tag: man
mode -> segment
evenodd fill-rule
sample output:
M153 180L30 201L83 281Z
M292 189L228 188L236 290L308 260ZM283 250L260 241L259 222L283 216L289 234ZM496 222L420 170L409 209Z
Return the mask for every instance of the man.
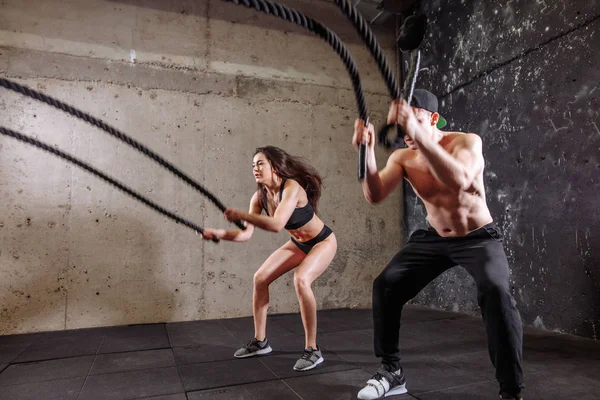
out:
M435 95L423 89L415 89L411 107L403 100L393 102L389 110L388 124L400 125L408 149L398 149L391 154L385 167L378 173L374 150L375 137L373 126L364 127L364 121L356 120L353 143L357 148L360 143L367 145L367 171L363 186L365 198L372 204L382 202L403 179L407 180L426 207L429 229L421 229L414 232L403 249L398 252L375 280L373 287L374 347L376 356L381 358L382 367L358 394L358 398L365 400L379 399L395 394L406 393L404 372L400 365L399 338L401 311L404 305L440 274L457 265L464 267L474 279L478 293L478 301L486 328L489 352L500 387L500 397L506 399L522 399L523 382L522 361L522 326L516 303L509 290L509 267L502 243L502 235L494 223L486 203L483 173L482 141L477 134L440 131L446 121L438 115L438 101Z

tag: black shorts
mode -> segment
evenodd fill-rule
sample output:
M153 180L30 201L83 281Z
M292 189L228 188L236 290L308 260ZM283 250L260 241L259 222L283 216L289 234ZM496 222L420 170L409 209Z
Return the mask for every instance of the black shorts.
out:
M326 239L333 231L325 224L323 228L318 235L306 242L301 242L297 241L294 237L291 237L292 242L293 242L307 255L313 247L318 243Z

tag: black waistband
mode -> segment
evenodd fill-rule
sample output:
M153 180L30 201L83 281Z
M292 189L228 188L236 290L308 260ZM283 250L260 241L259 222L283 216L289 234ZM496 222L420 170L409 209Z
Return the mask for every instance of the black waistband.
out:
M472 231L465 235L457 236L442 236L428 223L427 229L418 229L410 235L409 240L416 240L423 239L428 241L433 240L456 241L473 238L482 237L487 237L492 236L493 238L502 240L503 238L501 231L495 222L491 222Z
M304 246L309 246L311 247L323 240L327 237L332 233L332 230L326 225L324 225L324 226L318 235L311 239L305 242L300 242L295 239L296 238L291 237L292 241L293 241L298 244Z

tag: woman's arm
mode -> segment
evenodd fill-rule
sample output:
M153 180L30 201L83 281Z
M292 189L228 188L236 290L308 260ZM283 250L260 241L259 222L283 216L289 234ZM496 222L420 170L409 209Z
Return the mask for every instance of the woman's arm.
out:
M213 238L237 242L246 242L252 237L254 230L254 225L245 222L246 230L237 229L231 230L206 228L201 236L206 240L212 240ZM250 214L248 215L260 215L262 212L262 208L258 196L258 192L255 192L251 199L249 210Z
M299 196L303 189L295 180L287 180L285 184L285 189L283 192L282 199L273 216L269 216L251 213L247 213L236 209L229 209L225 211L226 218L230 221L241 220L245 221L259 228L272 232L278 232L283 229L297 205Z

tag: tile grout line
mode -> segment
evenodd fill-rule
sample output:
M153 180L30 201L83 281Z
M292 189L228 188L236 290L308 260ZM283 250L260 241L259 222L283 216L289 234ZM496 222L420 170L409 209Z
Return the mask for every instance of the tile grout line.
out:
M89 371L86 377L97 376L102 376L120 374L124 373L144 371L172 368L175 366L163 366L161 367L157 367L134 369L109 372L101 373L99 374L89 375ZM63 380L68 379L82 378L84 376L71 376L49 379L39 380L28 382L19 383L6 385L1 385L0 387L8 387L17 386L25 384L29 384L45 382L50 382ZM93 366L95 360L90 368L90 371ZM191 365L190 363L185 365Z
M272 379L265 379L256 381L248 382L237 383L235 384L223 385L199 389L190 390L189 392L185 392L186 394L191 393L197 393L204 392L221 389L225 388L229 388L243 386L252 384L256 384L268 382L274 382L279 380L281 380L276 377ZM143 397L141 400L144 399Z
M87 381L90 375L90 373L93 367L97 357L99 351L106 337L107 336L102 336L102 339L99 344L95 354L94 353L94 358L86 375L83 383L80 389L76 399L79 400L79 399Z
M13 365L13 362L13 361L17 359L23 354L37 341L41 339L40 334L36 334L39 336L28 345L16 356L10 361L9 361L8 365ZM19 363L14 363L14 364L18 364Z
M59 357L43 359L34 359L25 361L10 363L10 365L19 365L23 364L44 362L70 359L95 355L114 355L130 353L139 352L145 352L170 349L170 347L162 347L158 348L142 349L136 350L120 351L104 353L89 354L85 354L73 356L63 357Z
M299 398L303 400L303 398L292 388L285 382L284 378L281 377L277 374L264 363L260 358L257 358L260 363L266 368L281 382L293 392Z
M455 389L467 387L477 385L484 383L494 383L497 381L490 379L488 380L483 380L466 384L455 386L453 386L442 389L428 391L420 392L419 395L425 394L442 392ZM412 395L415 396L417 395Z
M167 337L168 342L175 362L175 366L177 370L180 381L181 386L187 398L187 393L181 374L180 367L177 361L177 357L174 350L170 336L167 322L166 324L165 322L164 327Z

